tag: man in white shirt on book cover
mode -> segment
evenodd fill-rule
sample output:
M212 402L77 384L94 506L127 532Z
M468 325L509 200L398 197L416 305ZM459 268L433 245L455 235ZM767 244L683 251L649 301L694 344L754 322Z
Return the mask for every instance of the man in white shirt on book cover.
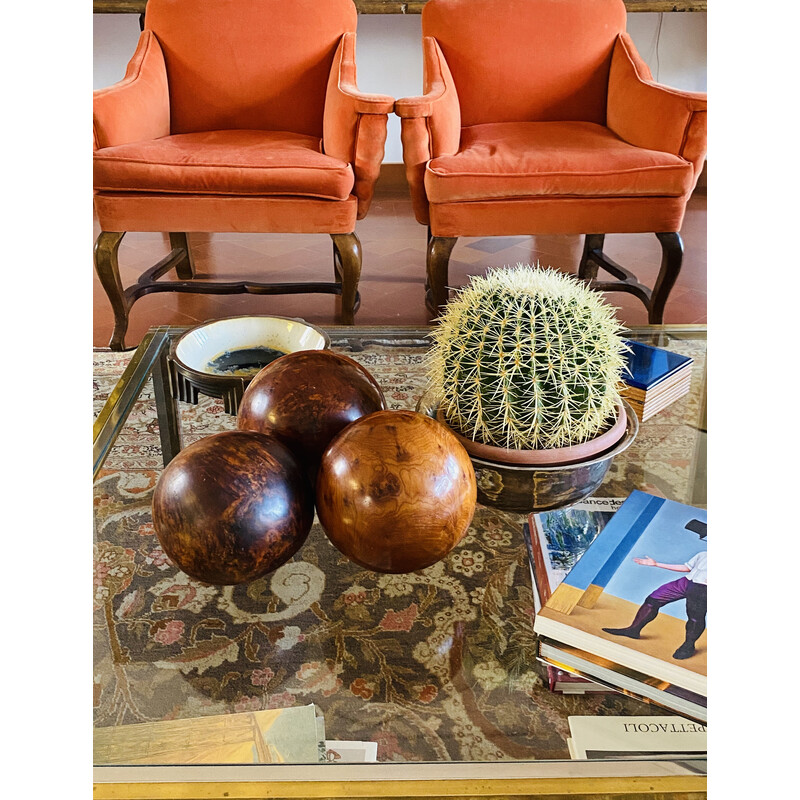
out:
M659 562L648 556L633 559L635 563L645 566L655 567L675 572L685 573L682 577L664 584L652 592L645 600L638 610L631 624L625 628L603 628L604 631L613 635L639 639L642 629L658 615L660 607L685 598L687 618L685 640L672 655L674 659L681 660L689 658L695 654L695 643L706 628L707 590L707 550L696 553L693 557L683 564L668 564ZM698 533L702 539L706 539L706 524L693 519L686 527Z

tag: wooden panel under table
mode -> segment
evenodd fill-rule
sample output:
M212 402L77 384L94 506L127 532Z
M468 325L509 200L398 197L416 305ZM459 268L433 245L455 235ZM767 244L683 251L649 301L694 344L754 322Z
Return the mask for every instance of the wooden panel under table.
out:
M707 12L707 0L624 0L628 12ZM420 14L426 0L409 0L405 3L398 0L353 0L359 13L368 14ZM147 0L93 0L93 13L135 13L140 14L144 12Z

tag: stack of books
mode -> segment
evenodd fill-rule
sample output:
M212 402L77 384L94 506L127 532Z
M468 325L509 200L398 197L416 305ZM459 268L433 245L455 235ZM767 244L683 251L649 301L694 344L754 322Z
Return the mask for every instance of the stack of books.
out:
M626 353L627 369L623 374L622 396L629 402L642 423L682 396L688 393L690 386L693 360L688 356L681 355L637 341L626 340L626 344L632 349Z
M582 555L573 553L571 566L556 586L534 554L531 560L537 594L534 631L539 637L538 658L546 664L705 723L707 690L705 613L706 511L635 490L611 515L600 529L588 530L577 508L548 512L549 520L533 522L552 530L566 550L579 548L581 537L590 539ZM529 521L531 549L535 550L535 533Z
M550 691L554 693L566 695L579 695L597 692L610 692L614 691L602 684L584 678L548 664L546 664L547 684Z
M527 547L531 572L535 613L539 612L543 603L547 601L555 588L559 584L623 501L623 498L597 498L591 497L566 509L529 515L528 521L523 527L523 536ZM582 694L588 692L614 691L604 685L548 664L547 669L547 684L552 692L567 694Z

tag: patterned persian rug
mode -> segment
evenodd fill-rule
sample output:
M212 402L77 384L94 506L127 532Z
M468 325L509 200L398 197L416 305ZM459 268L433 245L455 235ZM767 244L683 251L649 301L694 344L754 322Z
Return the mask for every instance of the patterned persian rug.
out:
M377 740L379 761L567 758L568 715L667 713L611 691L573 696L550 693L535 655L531 578L522 532L524 517L479 506L467 536L444 561L414 574L389 576L366 571L339 554L316 522L304 546L289 563L259 580L236 587L214 587L192 580L176 568L161 549L153 528L150 505L162 464L152 389L147 386L95 484L94 591L94 725L110 726L316 703L324 716L327 739ZM600 496L624 496L634 487L682 499L688 482L686 468L694 443L679 423L698 406L698 380L690 394L645 424L635 445L637 468L614 464ZM377 343L356 351L343 342L335 348L357 359L377 378L391 408L413 408L424 384L423 350L411 342L392 345ZM198 406L182 405L181 422L184 444L218 431L235 428L235 419L225 414L219 400L202 397ZM131 355L97 352L94 356L94 401L97 414ZM676 349L704 360L695 343L677 343Z

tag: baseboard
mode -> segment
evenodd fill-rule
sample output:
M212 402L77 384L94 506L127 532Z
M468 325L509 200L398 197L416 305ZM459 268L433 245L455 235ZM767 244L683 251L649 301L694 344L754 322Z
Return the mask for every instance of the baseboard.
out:
M387 194L408 193L408 186L404 164L398 163L382 163L375 190L376 194ZM695 193L707 195L707 159L696 184Z
M387 194L408 193L408 183L406 178L405 167L403 163L382 163L375 189L375 194Z

